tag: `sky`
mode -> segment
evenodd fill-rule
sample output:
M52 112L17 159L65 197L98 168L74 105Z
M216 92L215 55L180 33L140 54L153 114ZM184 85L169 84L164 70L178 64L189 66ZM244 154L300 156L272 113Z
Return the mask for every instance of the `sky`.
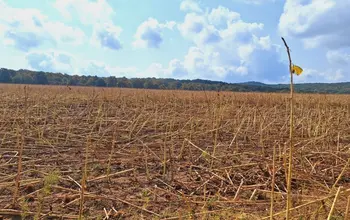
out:
M281 37L285 38L291 50L293 63L302 67L304 71L302 75L295 77L295 82L337 82L350 81L350 12L350 0L164 0L33 0L29 1L17 0L0 0L0 68L24 69L82 75L140 77L174 78L179 79L205 79L229 82L259 81L266 83L285 83L289 82L288 59Z

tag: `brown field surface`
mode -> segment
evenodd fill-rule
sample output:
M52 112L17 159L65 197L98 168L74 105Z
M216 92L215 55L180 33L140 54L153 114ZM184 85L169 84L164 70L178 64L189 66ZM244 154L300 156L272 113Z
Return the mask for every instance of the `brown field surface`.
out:
M19 214L28 219L77 219L80 211L86 219L120 219L261 219L270 215L272 181L275 176L273 208L274 219L284 219L286 203L286 174L288 162L289 138L289 94L174 91L44 86L0 85L0 213L5 219ZM295 94L295 118L292 191L293 197L292 219L326 219L332 209L331 219L344 219L350 192L350 170L347 166L350 158L350 95L317 95ZM273 169L273 157L276 163Z

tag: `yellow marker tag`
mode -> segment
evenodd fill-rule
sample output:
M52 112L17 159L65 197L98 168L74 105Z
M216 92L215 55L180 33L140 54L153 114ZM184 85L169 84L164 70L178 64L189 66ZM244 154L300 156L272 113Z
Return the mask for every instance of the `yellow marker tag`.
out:
M292 72L298 75L300 75L303 71L304 70L300 67L296 65L293 65L292 68Z

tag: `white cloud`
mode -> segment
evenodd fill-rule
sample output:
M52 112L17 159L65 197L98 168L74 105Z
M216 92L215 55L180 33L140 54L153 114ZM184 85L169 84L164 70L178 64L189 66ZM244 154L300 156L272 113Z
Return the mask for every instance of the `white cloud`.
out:
M261 34L265 24L259 23L251 23L245 22L240 18L240 14L222 6L220 6L204 13L189 13L185 15L184 22L178 25L178 29L184 37L194 43L194 46L190 48L187 54L184 58L184 66L188 72L188 78L197 78L197 77L216 80L236 81L249 80L260 80L264 79L269 80L281 80L283 75L287 74L287 66L280 61L279 47L272 44L269 36L265 36Z
M150 77L154 77L165 76L166 72L166 70L163 66L162 64L158 63L153 63L144 71L145 75L146 75Z
M181 61L177 59L174 59L170 61L166 67L159 63L153 63L144 71L139 73L139 75L143 76L147 76L165 78L169 77L182 78L186 76L187 76L187 71L184 66L184 65Z
M164 23L159 23L156 19L152 18L148 18L148 20L144 21L137 29L135 36L134 34L135 41L134 39L133 46L136 48L159 48L160 45L163 41L162 32L164 29L168 29L172 30L176 23L172 21Z
M46 31L51 34L52 37L56 38L56 41L60 42L69 43L76 45L78 45L83 44L86 39L86 35L85 34L82 30L68 26L60 22L48 22L44 24L45 28L45 32Z
M201 9L196 1L197 0L185 0L181 2L180 6L180 10L185 11L185 12L188 11L198 12L202 12L202 9Z
M142 70L135 67L125 67L115 66L109 65L103 62L94 60L90 60L81 62L81 67L79 70L80 74L87 75L94 75L106 77L111 76L132 78L133 77L155 77L159 78L172 77L181 78L187 75L187 71L184 67L181 61L177 59L172 59L165 68L161 63L151 63L146 69Z
M0 37L2 37L5 44L13 46L22 51L27 51L33 48L39 47L45 43L49 43L55 45L59 43L81 44L85 40L85 36L84 32L77 28L70 27L60 22L53 22L51 21L37 9L25 9L13 8L2 2L0 9L0 20L1 28Z
M240 19L240 14L236 12L230 11L229 9L222 6L219 6L219 7L212 9L208 17L209 22L213 24L218 26L220 25L224 25L232 23L235 19L236 20Z
M187 75L187 71L184 67L183 63L179 59L174 59L169 62L167 66L163 67L163 65L159 63L151 63L145 70L141 70L133 66L128 66L126 67L109 65L102 61L94 60L83 60L73 56L74 55L61 51L49 50L47 51L38 51L30 52L25 55L25 59L29 69L40 71L53 72L57 72L80 75L87 75L103 77L115 76L118 77L156 77L160 78L169 77L173 77L180 78Z
M78 16L79 20L84 24L91 24L109 22L111 18L115 13L113 9L106 0L97 0L93 1L87 0L56 0L54 5L65 18L69 19L73 19L72 16L73 14Z
M206 24L205 17L202 16L195 13L189 13L185 15L185 18L183 23L178 25L178 28L183 35L183 36L187 37L191 37L191 35L200 33L203 29Z
M284 11L280 18L279 25L279 30L282 35L301 39L305 48L315 48L320 47L328 49L326 57L330 66L329 68L316 70L314 69L306 69L302 75L295 80L303 82L335 82L348 80L350 77L348 65L350 64L350 55L345 49L350 47L350 26L348 25L350 21L350 15L348 12L348 8L350 8L350 0L344 0L286 0L284 7Z
M109 73L113 76L120 77L140 77L140 76L138 68L134 67L124 67L114 66L106 65L106 68Z
M186 15L183 23L178 25L178 29L179 29L182 35L188 39L192 40L197 44L207 44L219 42L221 38L219 31L214 25L208 22L208 16L206 15L200 15L193 13L188 13Z
M184 59L184 66L189 72L192 76L194 78L201 76L204 77L210 77L211 68L210 63L210 58L210 54L206 54L203 50L197 47L191 47L186 55ZM217 54L213 54L214 58Z
M41 71L54 72L58 72L70 74L83 75L87 75L103 77L113 76L120 77L126 76L127 77L142 77L146 76L143 71L141 71L135 67L128 67L112 66L105 63L101 61L95 60L83 60L68 53L61 51L48 50L50 51L38 51L27 53L25 57L27 62L30 69Z
M350 64L350 54L348 54L344 52L338 50L336 51L328 51L326 55L327 59L330 64L339 65L346 65Z
M311 0L307 1L303 0L286 0L284 7L284 11L280 18L279 25L279 30L282 35L303 39L305 47L312 48L321 46L333 49L350 46L350 38L347 37L350 35L350 26L348 25L350 21L350 13L347 12L350 7L350 0Z
M200 44L214 43L218 42L222 39L226 39L229 38L234 39L242 43L250 41L253 37L252 33L258 32L263 29L264 25L260 23L246 23L241 20L237 20L240 16L238 13L230 11L229 9L219 6L218 8L214 9L208 14L202 14L188 13L185 17L184 22L178 25L178 28L183 36L189 39L194 41L197 45ZM222 26L222 21L227 21L226 25Z
M112 19L115 14L114 10L109 4L107 0L93 0L95 1L87 0L56 0L54 5L63 16L67 19L72 20L77 18L82 24L89 25L93 25L93 33L90 42L95 45L113 50L118 50L122 49L122 44L120 41L120 37L122 30L122 28L114 24Z
M87 61L89 62L85 66L80 69L80 73L83 75L97 76L102 77L106 77L111 76L110 72L109 67L102 62L95 61L91 60L93 61Z
M25 57L28 63L29 67L35 70L41 71L54 72L71 73L75 72L74 66L75 60L73 56L67 53L58 51L35 51L37 52L33 52L27 53Z
M66 52L49 50L50 51L39 51L27 53L25 57L27 62L30 69L41 71L54 72L58 72L70 74L82 75L86 75L104 77L112 76L121 77L145 77L144 71L141 71L135 67L128 67L112 66L107 64L102 61L94 60L83 60L76 57Z
M294 78L296 83L306 83L319 82L328 83L341 82L349 78L349 73L347 76L346 73L343 69L333 69L332 68L325 70L305 69L304 69L303 73L299 76Z
M186 76L187 76L188 73L185 67L184 66L183 62L177 59L174 59L169 62L168 70L166 70L170 73L168 74L173 77L180 78Z
M79 71L79 72L84 75L90 75L94 76L94 75L106 77L110 76L121 77L126 77L130 78L135 77L160 77L154 71L150 71L155 69L155 68L151 66L155 64L150 65L147 70L142 71L135 67L123 67L110 65L105 63L101 61L93 60L82 61Z
M103 24L96 24L94 27L92 39L92 43L99 46L103 48L108 48L112 50L119 50L123 47L120 41L120 35L122 31L122 28L109 23L105 23Z

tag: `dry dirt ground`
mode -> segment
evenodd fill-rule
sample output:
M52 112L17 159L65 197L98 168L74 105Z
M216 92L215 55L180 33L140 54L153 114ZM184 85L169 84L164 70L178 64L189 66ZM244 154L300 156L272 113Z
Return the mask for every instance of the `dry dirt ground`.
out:
M27 219L77 219L80 213L85 219L128 219L260 219L270 215L272 185L274 190L273 199L274 219L284 219L286 203L286 179L289 145L289 118L290 110L288 94L171 91L47 86L0 85L0 215L7 219L17 215ZM332 211L332 219L344 219L350 192L350 170L347 166L350 158L350 95L315 95L297 94L295 98L295 119L292 188L293 202L292 216L296 219L326 219L331 209L337 190L339 192Z

